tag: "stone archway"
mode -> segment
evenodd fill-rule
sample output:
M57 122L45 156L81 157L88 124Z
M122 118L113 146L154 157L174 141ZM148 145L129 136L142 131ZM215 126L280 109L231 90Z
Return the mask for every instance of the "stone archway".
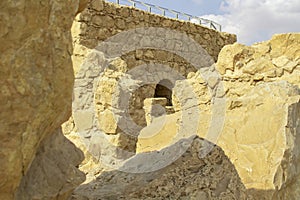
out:
M155 91L154 98L158 98L163 97L167 99L167 103L166 106L172 106L172 90L174 86L171 81L170 81L166 79L162 79L156 86Z

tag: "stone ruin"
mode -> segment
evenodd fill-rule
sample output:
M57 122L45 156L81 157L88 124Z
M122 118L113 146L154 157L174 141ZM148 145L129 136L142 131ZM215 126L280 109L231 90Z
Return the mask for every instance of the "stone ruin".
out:
M32 1L19 3L3 2L1 9L2 16L1 43L1 91L0 176L2 180L0 187L0 199L201 199L299 199L300 171L300 89L300 33L276 34L268 41L248 46L236 43L236 35L219 32L193 23L170 19L129 7L117 5L100 0L73 0L69 2L49 1L40 2ZM123 41L113 39L122 33L126 34Z

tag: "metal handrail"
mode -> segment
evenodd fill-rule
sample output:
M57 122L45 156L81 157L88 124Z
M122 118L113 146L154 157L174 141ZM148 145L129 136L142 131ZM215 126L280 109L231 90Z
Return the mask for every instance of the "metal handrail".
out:
M212 29L219 31L221 31L221 25L213 21L195 16L177 11L159 6L150 4L135 0L106 0L121 5L129 6L127 4L121 3L123 1L131 4L131 6L137 8L137 3L147 9L138 8L155 14L160 14L154 12L154 9L160 10L161 11L160 15L167 17L166 13L170 13L174 16L170 18L180 19L179 16L185 17L188 19L184 21L189 21L193 23L203 25Z

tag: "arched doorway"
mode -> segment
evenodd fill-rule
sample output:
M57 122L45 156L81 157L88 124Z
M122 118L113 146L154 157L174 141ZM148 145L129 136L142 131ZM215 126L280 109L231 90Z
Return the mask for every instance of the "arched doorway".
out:
M154 97L155 98L163 97L167 99L167 105L165 106L172 106L172 90L174 86L171 81L167 80L168 79L163 79L156 85Z

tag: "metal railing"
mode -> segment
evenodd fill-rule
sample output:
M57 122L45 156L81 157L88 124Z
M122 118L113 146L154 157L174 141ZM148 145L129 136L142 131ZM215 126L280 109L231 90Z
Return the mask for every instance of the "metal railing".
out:
M193 23L202 25L218 31L221 31L221 25L213 21L195 16L177 11L170 9L150 4L135 0L107 0L107 1L119 4L121 5L130 6L152 13L161 15L166 17L173 18L181 20L189 21Z

